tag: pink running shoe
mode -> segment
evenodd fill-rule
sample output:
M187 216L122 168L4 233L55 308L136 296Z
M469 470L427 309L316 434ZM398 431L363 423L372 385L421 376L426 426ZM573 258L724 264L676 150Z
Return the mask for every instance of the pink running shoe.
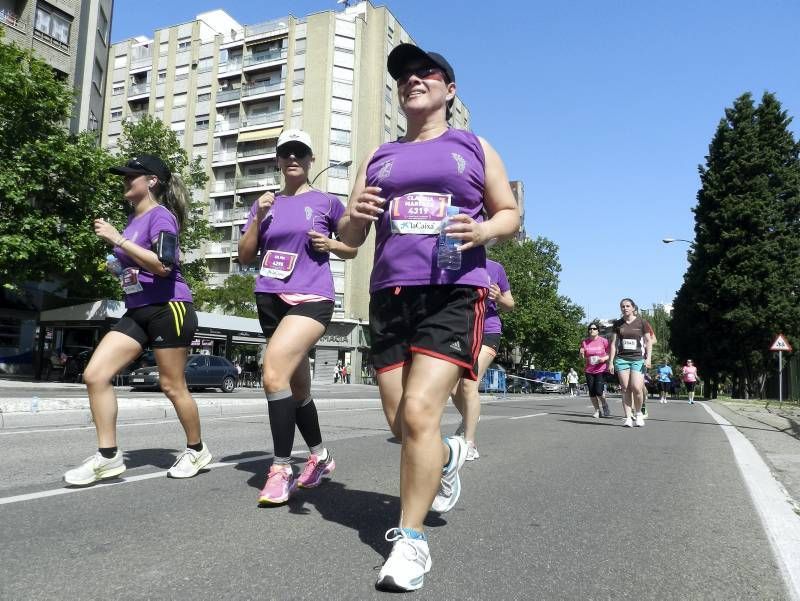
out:
M260 505L275 505L287 502L296 485L296 481L290 466L278 465L273 465L270 468L266 482L259 495L258 501Z
M320 484L323 476L331 473L335 468L335 462L329 449L326 461L321 461L318 455L311 454L302 472L297 481L299 487L306 488L314 488Z

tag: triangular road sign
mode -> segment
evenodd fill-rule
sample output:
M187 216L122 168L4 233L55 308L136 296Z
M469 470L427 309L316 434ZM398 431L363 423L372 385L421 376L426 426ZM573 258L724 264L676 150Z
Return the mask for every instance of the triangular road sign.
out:
M777 351L792 352L792 348L783 334L779 334L775 340L772 344L770 348L771 351Z

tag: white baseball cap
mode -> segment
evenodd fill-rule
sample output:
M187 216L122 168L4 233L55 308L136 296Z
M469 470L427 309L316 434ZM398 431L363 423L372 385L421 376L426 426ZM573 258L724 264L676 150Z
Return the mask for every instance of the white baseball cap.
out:
M308 148L313 153L310 135L303 131L298 129L290 129L288 130L284 130L279 136L277 143L276 149L288 143L293 142L302 144Z

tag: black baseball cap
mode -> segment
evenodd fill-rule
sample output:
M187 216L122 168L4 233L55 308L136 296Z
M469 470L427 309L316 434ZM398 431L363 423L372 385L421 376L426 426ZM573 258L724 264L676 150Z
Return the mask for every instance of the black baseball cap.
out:
M449 83L455 82L454 70L447 60L440 54L433 52L427 52L412 44L404 43L395 47L389 54L387 62L387 67L392 78L396 80L402 75L408 64L415 61L426 60L441 68L447 78Z
M109 168L109 172L116 175L156 175L160 181L165 182L169 181L171 177L171 171L159 156L147 154L140 154L130 159L124 166Z

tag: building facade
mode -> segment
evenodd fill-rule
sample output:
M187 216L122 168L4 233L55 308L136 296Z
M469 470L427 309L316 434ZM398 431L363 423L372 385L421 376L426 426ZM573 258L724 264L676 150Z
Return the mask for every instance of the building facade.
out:
M95 0L91 1L65 0L0 0L0 26L4 31L3 42L14 43L20 47L32 49L36 56L49 64L60 78L73 86L76 93L76 102L69 125L71 133L87 130L101 130L103 123L104 98L108 67L113 0Z

